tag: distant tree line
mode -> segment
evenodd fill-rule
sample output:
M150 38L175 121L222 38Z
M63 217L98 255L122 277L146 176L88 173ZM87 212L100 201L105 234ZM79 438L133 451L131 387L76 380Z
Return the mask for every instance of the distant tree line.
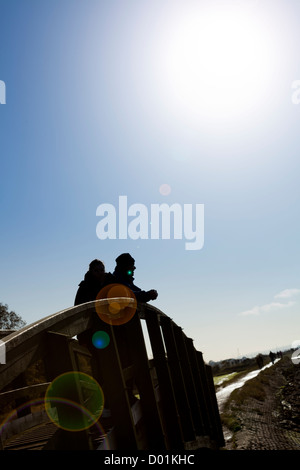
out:
M0 303L0 329L5 329L16 330L21 328L26 325L26 322L17 314L13 311L9 311L8 306L8 305Z

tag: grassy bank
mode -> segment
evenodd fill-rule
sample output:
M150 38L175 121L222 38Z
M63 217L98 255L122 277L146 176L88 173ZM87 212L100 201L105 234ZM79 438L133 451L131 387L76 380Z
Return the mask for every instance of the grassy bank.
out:
M274 376L282 366L283 363L280 361L273 366L263 370L255 377L249 380L241 387L233 391L230 395L226 403L225 403L221 417L222 424L233 433L234 433L240 430L242 425L239 417L239 413L246 400L251 399L257 400L259 402L263 402L267 397L268 389L268 385L272 376ZM290 362L290 358L286 357L281 360Z
M246 375L254 370L258 370L256 365L252 365L247 367L242 370L214 376L214 380L215 390L217 391L221 388L229 385L240 379Z

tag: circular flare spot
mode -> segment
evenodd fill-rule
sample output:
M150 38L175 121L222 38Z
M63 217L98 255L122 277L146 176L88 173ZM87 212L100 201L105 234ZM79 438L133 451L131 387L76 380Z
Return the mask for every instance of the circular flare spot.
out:
M84 373L76 371L72 371L63 374L55 378L49 386L46 392L44 401L46 411L50 419L59 427L68 431L81 431L87 429L93 425L96 424L102 413L104 405L104 397L102 389L95 379Z
M111 301L113 302L109 302L109 308L108 306L110 313L111 313L115 315L119 313L121 309L121 305L117 302L115 301Z
M95 348L96 347L98 349L102 349L106 348L109 344L110 342L110 338L108 334L104 331L98 331L94 333L92 337L92 342Z
M119 284L111 284L101 289L96 298L95 308L98 315L101 320L111 325L121 325L127 323L134 315L136 311L137 303L136 299L132 291L126 286Z
M164 196L166 196L170 194L171 193L171 189L170 185L166 184L162 184L159 189L160 193Z

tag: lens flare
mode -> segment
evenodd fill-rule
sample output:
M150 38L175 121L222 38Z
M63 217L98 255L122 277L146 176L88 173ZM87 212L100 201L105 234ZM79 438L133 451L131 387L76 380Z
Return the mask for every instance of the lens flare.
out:
M104 397L102 389L95 379L84 373L76 371L72 371L63 374L55 378L48 388L45 395L45 409L50 419L59 427L68 431L81 431L90 427L96 423L102 414L104 403Z
M121 325L126 323L133 318L137 307L137 302L134 294L127 286L119 284L111 284L101 289L96 298L95 307L97 313L100 319L106 323L112 325Z
M164 196L166 196L170 194L171 193L171 189L170 185L166 184L162 184L159 189L160 194Z
M92 344L98 349L102 349L106 348L109 344L110 342L110 338L108 334L104 331L98 331L94 333L92 337Z

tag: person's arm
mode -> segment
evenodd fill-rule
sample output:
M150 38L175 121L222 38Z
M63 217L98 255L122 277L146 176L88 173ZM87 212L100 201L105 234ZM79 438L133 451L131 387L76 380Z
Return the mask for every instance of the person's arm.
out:
M151 300L155 300L157 298L158 294L156 290L153 289L148 291L144 291L140 290L136 291L133 290L133 292L138 302L143 302L145 303Z

